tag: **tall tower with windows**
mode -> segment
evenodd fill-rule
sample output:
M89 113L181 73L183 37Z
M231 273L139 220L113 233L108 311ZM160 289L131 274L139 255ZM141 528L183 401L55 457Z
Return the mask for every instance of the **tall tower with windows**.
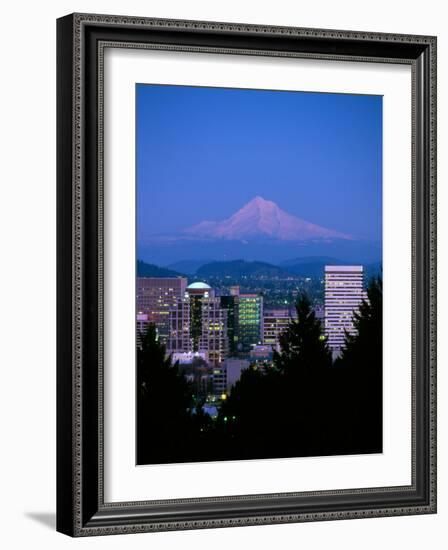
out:
M182 277L169 278L147 277L137 277L137 294L136 298L137 316L146 315L146 322L155 324L157 330L158 336L163 343L166 343L170 332L169 317L170 309L183 299L187 284L187 279Z
M170 310L170 323L171 331L168 343L168 350L172 352L206 352L210 364L220 364L227 356L229 348L228 333L227 310L221 306L220 298L215 296L214 290L206 283L196 282L191 284L186 288L184 298Z
M325 330L328 340L328 344L333 353L333 357L339 356L344 343L345 331L352 334L354 332L353 315L358 309L363 299L366 299L366 292L364 291L363 272L363 265L357 265L347 266L327 265L325 268L325 309L324 318Z
M244 352L249 351L254 345L262 344L263 334L263 297L258 294L239 294L238 299L238 350Z

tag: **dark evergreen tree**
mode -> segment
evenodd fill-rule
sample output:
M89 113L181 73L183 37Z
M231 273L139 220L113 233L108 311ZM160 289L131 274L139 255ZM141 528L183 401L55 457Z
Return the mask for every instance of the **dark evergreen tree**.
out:
M244 371L223 403L216 421L203 411L205 395L200 395L187 382L177 363L173 365L164 347L157 339L155 327L151 324L142 336L137 358L137 395L138 463L155 463L341 454L380 452L382 448L382 287L380 279L373 279L368 286L367 295L354 318L355 332L345 335L345 344L341 357L333 364L321 323L316 317L306 296L301 294L296 305L297 315L280 339L280 351L274 353L273 365L265 369L252 365Z
M296 305L297 319L291 320L288 328L280 338L280 351L274 353L274 365L265 372L251 368L244 372L232 391L220 414L220 422L225 424L225 431L231 438L231 447L236 448L242 457L252 458L256 457L297 456L329 453L324 428L331 414L331 408L328 399L329 386L327 384L332 365L331 354L325 339L320 321L316 318L306 295L301 294Z
M319 455L328 454L332 435L331 429L334 399L332 380L332 356L326 340L321 322L317 319L306 294L302 293L299 297L296 306L297 318L291 321L288 328L280 338L280 352L274 354L274 364L284 374L283 397L280 405L284 414L284 439L295 439L295 450L297 455Z
M363 300L358 312L354 316L354 324L355 330L353 334L346 333L344 346L341 356L336 362L336 367L346 370L347 388L349 394L347 398L350 404L351 411L346 414L351 416L353 429L352 439L356 452L380 452L382 448L383 366L383 333L382 316L383 312L382 293L382 279L372 277L367 288L367 299Z
M364 371L375 371L382 370L382 280L379 278L372 278L367 288L367 299L363 300L358 311L354 315L354 324L355 330L353 334L345 333L345 342L340 358L336 364L350 366L358 366L362 364Z
M189 440L191 429L191 418L192 394L190 386L180 371L177 363L172 364L171 357L166 355L165 346L160 343L157 338L156 328L153 324L149 324L145 333L140 335L141 345L137 352L137 405L138 409L137 420L137 447L138 463L176 462L190 459Z
M280 352L274 352L274 362L277 368L286 375L294 375L300 369L317 369L328 368L332 364L331 352L328 348L321 323L316 317L309 300L306 294L302 293L299 297L296 306L297 319L291 319L287 329L280 337Z
M227 399L222 405L217 422L217 428L226 442L223 448L226 458L233 459L264 458L278 456L279 448L277 443L280 415L276 408L279 398L282 394L281 379L281 374L276 370L271 369L266 373L252 365L247 369L243 370L240 378L233 387Z

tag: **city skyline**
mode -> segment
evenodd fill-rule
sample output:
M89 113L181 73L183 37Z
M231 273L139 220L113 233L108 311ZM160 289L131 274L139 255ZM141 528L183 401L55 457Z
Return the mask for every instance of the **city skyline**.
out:
M155 325L158 339L166 346L166 355L175 355L181 363L192 364L198 356L216 368L228 358L244 357L261 355L266 359L272 359L273 350L279 351L282 335L289 330L291 323L297 316L295 309L298 294L289 301L285 300L281 307L265 307L263 292L244 292L239 285L228 285L217 288L199 280L188 281L187 277L138 277L136 303L137 347L141 345L141 335L149 324ZM345 344L346 333L351 335L355 333L354 317L363 301L368 301L363 265L326 265L324 269L324 295L321 301L314 299L312 309L316 318L321 324L321 329L335 360L339 357ZM219 375L226 378L225 367Z

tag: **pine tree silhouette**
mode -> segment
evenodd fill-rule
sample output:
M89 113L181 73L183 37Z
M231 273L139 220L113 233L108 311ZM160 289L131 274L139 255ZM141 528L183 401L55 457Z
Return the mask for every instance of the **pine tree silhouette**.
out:
M140 335L141 345L137 352L137 463L175 462L188 460L192 456L189 447L189 437L191 430L191 409L193 405L191 388L183 375L179 371L178 363L172 364L171 356L166 356L165 346L158 341L156 329L153 324L149 324L145 333Z
M336 366L346 371L347 391L351 407L350 415L353 428L353 445L361 452L381 452L382 448L383 394L383 365L382 282L380 277L371 279L367 288L367 298L362 303L354 316L354 324L355 330L353 334L346 333L344 346L340 357L336 362Z
M137 355L137 447L138 463L154 463L328 455L382 452L382 284L380 279L373 279L368 285L367 296L354 316L354 333L346 333L342 356L333 363L321 323L316 317L305 294L301 295L296 303L297 318L291 320L287 329L280 337L280 350L273 353L273 365L264 370L254 365L243 371L220 410L216 421L202 411L203 398L194 400L191 386L158 340L155 326L150 324L141 338L141 345Z
M287 375L294 375L300 369L321 369L328 368L332 364L331 352L327 345L320 320L317 319L306 294L302 293L297 300L296 307L297 319L291 319L288 328L279 338L280 344L280 352L274 351L274 363L280 371Z
M220 418L231 438L231 446L241 458L274 457L279 456L302 456L314 454L331 454L326 433L332 413L328 395L331 386L327 383L331 376L332 364L331 353L327 345L321 324L314 314L307 296L303 293L296 303L297 319L291 319L288 328L280 337L280 351L274 353L273 366L264 373L252 367L242 373L240 380L236 384L221 411Z

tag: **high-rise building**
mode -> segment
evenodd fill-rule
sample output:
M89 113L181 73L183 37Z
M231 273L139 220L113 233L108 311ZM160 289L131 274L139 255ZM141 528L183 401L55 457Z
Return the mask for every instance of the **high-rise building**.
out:
M270 310L264 310L263 319L263 344L275 348L278 352L280 348L280 335L285 332L289 325L292 318L296 317L291 309L272 309Z
M149 323L154 323L157 329L160 340L165 343L169 334L169 311L174 306L183 298L187 284L187 279L182 277L171 278L137 277L137 314L147 314Z
M221 307L220 297L216 297L213 289L205 283L197 282L187 286L183 299L170 309L169 316L170 333L168 343L168 351L185 352L207 352L207 356L210 363L215 364L222 362L227 355L229 348L227 324L227 310Z
M229 345L227 327L227 311L221 307L219 298L209 298L202 301L201 322L202 328L198 344L198 351L207 351L209 360L212 364L220 363L228 356Z
M184 298L175 305L169 310L169 324L170 330L167 345L167 350L171 352L184 353L192 353L198 350L193 350L193 343L190 331L190 301Z
M137 314L136 325L136 340L137 348L140 349L141 345L141 340L147 329L149 323L148 320L148 316L147 314L143 314L139 313L141 314Z
M226 394L227 387L227 369L224 362L214 366L212 373L212 390L214 395L218 398Z
M345 331L351 334L354 332L353 315L358 309L362 301L366 296L363 283L363 266L359 265L347 266L337 266L327 265L325 269L325 331L328 340L328 344L332 351L335 358L339 355L344 344Z
M318 305L313 308L313 309L315 316L315 318L321 322L322 326L324 326L325 314L325 310L324 306L320 305Z
M220 298L221 307L227 311L227 329L229 344L229 351L230 355L234 354L238 348L238 299L236 295L229 294L231 295L222 295Z
M258 294L239 294L238 299L238 351L250 351L251 347L261 343L263 336L263 297Z

